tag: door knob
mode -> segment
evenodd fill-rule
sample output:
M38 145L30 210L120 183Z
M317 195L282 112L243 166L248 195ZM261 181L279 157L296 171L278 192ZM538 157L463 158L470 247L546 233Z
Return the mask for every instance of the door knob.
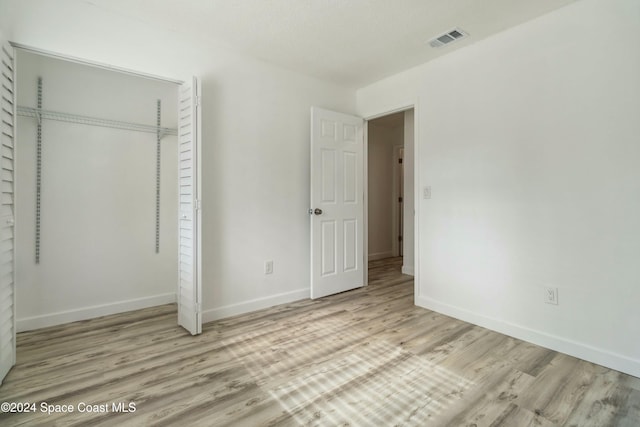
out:
M324 212L321 209L317 208L315 209L314 210L314 214L316 215L320 215Z

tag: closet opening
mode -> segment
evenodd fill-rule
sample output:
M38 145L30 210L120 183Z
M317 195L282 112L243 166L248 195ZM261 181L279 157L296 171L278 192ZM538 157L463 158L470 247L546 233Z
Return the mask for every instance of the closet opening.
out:
M177 284L180 280L181 220L194 220L181 212L182 201L190 207L192 191L185 195L181 189L183 152L179 138L179 110L180 86L177 82L145 77L68 60L16 48L16 97L17 125L15 198L17 217L15 226L16 276L16 324L18 332L137 309L176 302Z

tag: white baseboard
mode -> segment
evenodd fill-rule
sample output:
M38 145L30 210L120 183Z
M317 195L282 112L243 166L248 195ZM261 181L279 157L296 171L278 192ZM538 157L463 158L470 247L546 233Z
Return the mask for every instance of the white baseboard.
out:
M168 293L159 295L128 300L111 303L52 313L36 316L16 319L16 328L17 332L21 332L83 320L135 310L167 304L176 302L176 293Z
M411 266L403 265L401 270L402 274L408 275L415 276L414 271L414 266Z
M205 323L237 315L248 313L254 311L271 307L277 305L310 298L310 288L304 288L297 290L242 302L212 309L204 310L202 314L202 321Z
M520 325L482 315L425 297L416 296L414 303L418 306L468 322L522 340L594 363L640 378L640 360L631 358L602 349L536 330Z
M385 252L373 253L368 255L368 260L371 261L383 259L390 258L394 256L393 251L387 251Z

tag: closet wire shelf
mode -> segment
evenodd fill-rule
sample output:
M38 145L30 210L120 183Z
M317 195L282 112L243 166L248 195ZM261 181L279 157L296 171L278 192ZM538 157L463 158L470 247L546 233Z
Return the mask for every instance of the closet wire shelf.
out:
M17 112L19 116L35 118L40 122L42 119L46 119L64 122L112 128L151 133L155 134L159 133L161 138L168 135L177 136L177 129L171 128L120 121L92 117L28 107L21 106L17 106Z

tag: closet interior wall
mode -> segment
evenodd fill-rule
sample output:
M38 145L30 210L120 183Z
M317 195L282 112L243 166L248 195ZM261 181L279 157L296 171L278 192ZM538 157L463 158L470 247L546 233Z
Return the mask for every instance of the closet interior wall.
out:
M26 330L174 301L177 281L178 163L177 136L165 135L161 139L160 210L160 251L156 254L156 134L98 126L42 119L42 144L40 261L35 263L36 185L36 154L37 118L18 116L16 256L17 260L17 330ZM177 128L177 84L139 77L17 50L17 104L24 107L37 107L37 79L42 76L42 109L136 123L155 125L157 120L157 100L161 101L161 126Z

